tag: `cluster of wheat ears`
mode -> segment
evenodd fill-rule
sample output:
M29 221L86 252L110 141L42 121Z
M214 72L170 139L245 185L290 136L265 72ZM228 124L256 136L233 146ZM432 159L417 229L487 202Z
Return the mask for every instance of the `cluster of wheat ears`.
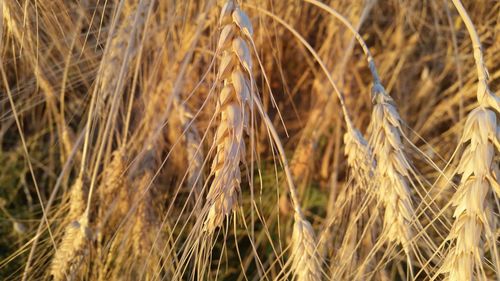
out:
M500 85L500 2L486 0L462 1L292 0L66 0L37 1L0 0L0 280L360 280L500 280L499 235L500 157L500 99L492 89Z

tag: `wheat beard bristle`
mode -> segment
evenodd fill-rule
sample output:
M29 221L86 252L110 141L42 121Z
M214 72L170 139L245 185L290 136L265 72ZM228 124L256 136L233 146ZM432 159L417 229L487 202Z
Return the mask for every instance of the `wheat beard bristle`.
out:
M371 145L377 161L377 166L375 170L375 177L379 186L379 197L385 206L384 225L384 235L390 242L395 241L401 244L407 255L410 255L410 243L413 234L410 226L413 220L414 214L411 198L411 192L408 184L409 172L411 168L408 161L405 156L403 146L401 142L400 123L400 118L395 107L392 99L386 94L381 85L375 85L372 90L374 95L375 103L372 115L371 134Z
M295 219L292 236L291 251L291 259L293 272L297 280L304 281L316 281L321 280L321 264L320 264L316 245L316 240L313 228L309 222L300 214L296 212L294 218Z
M440 272L447 273L447 280L474 280L474 269L477 265L482 266L483 248L482 234L484 231L487 237L494 237L492 226L492 216L488 201L490 189L494 184L498 184L493 176L493 167L498 165L494 160L495 151L493 142L497 138L496 134L498 129L496 115L493 111L479 106L469 114L464 129L464 134L461 141L466 147L462 155L457 171L462 177L456 192L452 199L452 203L456 208L453 216L455 221L447 239L455 242L453 246L446 257Z
M236 6L233 2L229 1L222 9L220 21L223 25L217 49L223 54L218 74L218 81L223 80L223 88L218 98L216 114L220 114L220 124L217 130L215 140L217 151L210 171L214 176L207 198L209 209L207 217L204 223L204 230L211 233L222 224L225 217L230 215L237 206L241 179L240 162L244 161L245 153L244 131L248 128L248 120L249 116L248 101L250 94L251 57L247 42L247 37L251 36L253 31L247 15Z

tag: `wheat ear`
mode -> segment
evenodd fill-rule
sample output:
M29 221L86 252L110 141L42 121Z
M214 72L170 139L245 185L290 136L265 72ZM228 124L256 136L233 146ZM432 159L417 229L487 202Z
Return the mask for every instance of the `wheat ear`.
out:
M452 203L456 208L454 214L455 221L447 239L456 242L449 252L441 269L442 273L448 273L449 280L472 280L475 265L480 265L483 256L482 233L486 232L487 237L494 237L491 227L492 223L491 211L488 201L490 190L490 185L498 184L492 175L494 162L494 147L491 140L496 138L497 120L494 112L480 105L469 114L465 126L461 144L466 146L456 172L462 176L456 192L452 199Z
M229 137L227 142L233 142L235 129L242 131L246 126L248 115L246 104L251 100L256 107L264 121L270 135L273 139L281 159L288 185L295 213L294 220L294 228L292 236L291 259L292 272L300 280L320 280L321 274L320 260L318 256L316 238L312 227L303 214L300 205L297 192L283 146L273 124L264 110L260 101L248 87L252 85L251 74L252 64L247 42L255 48L252 40L253 28L247 15L232 1L228 1L224 6L221 13L220 23L224 24L218 44L218 50L227 50L231 47L236 56L225 51L218 74L219 79L231 75L232 82L237 95L229 95L232 91L229 79L225 79L224 87L219 98L218 110L224 108L224 104L232 104L231 109L246 108L237 116L240 125L235 127L230 131L227 125L223 122L217 133L216 140L222 133ZM219 196L218 202L213 201L209 216L204 228L213 231L214 222L221 223L223 218L228 215L227 211L232 210L237 203L236 192L239 188L240 172L238 168L235 172L229 171L228 175L237 175L231 181L237 183L223 193L222 189L216 193L230 196ZM244 142L233 144L242 147L233 153L233 161L239 161ZM247 76L242 75L240 70L234 75L234 68L240 68ZM227 151L227 144L219 147L225 148L223 152ZM222 164L215 165L224 168ZM216 159L215 163L221 163ZM235 38L231 43L231 38Z
M87 215L84 211L85 207L85 196L83 190L83 182L79 177L71 188L70 201L70 209L67 218L69 222L65 228L63 237L59 246L51 262L50 271L54 281L67 280L73 280L75 279L82 261L86 253L86 243L90 235Z
M385 208L384 223L384 236L389 241L401 244L406 254L410 256L410 243L413 236L411 225L414 218L414 210L412 204L411 192L409 186L409 181L411 167L405 155L403 145L401 141L401 120L394 103L391 97L386 94L382 85L376 82L372 89L372 97L375 103L372 114L371 125L371 138L370 142L374 153L377 164L375 171L375 176L378 186L379 197Z
M146 279L153 279L157 273L158 260L160 260L161 249L164 249L164 244L163 237L159 234L161 222L155 210L155 193L158 193L153 182L154 178L154 169L148 167L137 179L135 182L136 187L137 209L134 215L132 230L132 253L140 262L137 263L139 272L143 272L147 276Z
M223 55L217 77L217 81L223 81L223 88L218 97L216 113L220 115L220 125L217 130L215 140L217 151L211 167L211 172L214 176L207 198L209 206L209 212L204 224L204 230L211 233L222 224L225 217L230 215L238 203L238 196L240 188L241 176L239 165L244 159L245 152L244 131L247 126L249 115L248 104L250 92L249 87L252 63L247 41L247 37L251 36L253 32L248 16L233 2L229 1L223 6L219 23L223 24L217 47L217 53Z
M194 191L194 200L196 203L203 188L203 181L202 174L204 158L202 149L201 148L201 138L197 128L193 122L193 115L188 108L177 99L174 100L176 116L179 120L180 131L182 135L182 140L183 144L186 149L186 158L188 167L187 172L187 186Z
M113 226L117 221L121 220L123 215L127 213L128 209L128 198L129 196L126 183L126 178L124 175L126 169L125 156L125 148L121 148L114 151L111 162L103 170L101 183L98 190L99 209L98 222L103 226ZM108 215L112 216L108 219L107 219ZM105 230L102 228L100 233ZM109 220L110 222L105 222Z
M124 13L124 17L118 26L115 28L110 40L106 53L101 64L100 77L100 87L102 94L102 100L105 100L116 91L119 92L118 88L124 84L119 81L127 75L129 66L135 54L137 54L139 47L139 36L140 32L145 26L147 14L150 4L150 0L140 0L137 5L131 4L130 1L125 1ZM119 70L119 75L116 74Z
M104 267L104 261L106 254L104 250L109 238L114 234L120 222L126 214L129 208L128 199L130 197L127 178L124 174L126 169L125 156L125 150L123 147L113 151L111 162L103 169L101 182L97 191L98 195L99 208L97 214L96 223L98 227L97 240L97 247L98 265L101 266L101 271Z
M495 243L496 237L494 233L495 217L488 202L492 188L500 197L500 190L494 170L498 168L498 163L495 159L495 146L498 154L499 146L498 136L499 129L497 117L500 112L500 99L495 93L491 92L487 84L488 74L484 64L479 38L470 18L459 0L452 0L465 24L472 40L478 75L478 81L477 98L479 105L468 114L460 144L465 147L456 172L462 176L456 192L452 199L452 204L456 207L453 216L455 220L447 239L452 245L439 272L446 274L446 280L481 280L485 279L482 262L484 253L483 233L492 244L495 270L498 280L500 269L498 263L497 247ZM477 269L477 275L473 273Z
M355 179L361 188L365 188L369 186L368 182L373 174L376 164L373 157L373 153L370 148L366 140L359 130L348 124L346 133L344 135L344 142L345 144L344 153L347 159L347 163L352 172Z
M294 223L292 235L291 252L292 252L291 259L293 272L297 280L310 281L316 281L321 280L321 265L319 257L318 258L317 243L314 231L311 225L304 217L301 213L295 212L294 219Z

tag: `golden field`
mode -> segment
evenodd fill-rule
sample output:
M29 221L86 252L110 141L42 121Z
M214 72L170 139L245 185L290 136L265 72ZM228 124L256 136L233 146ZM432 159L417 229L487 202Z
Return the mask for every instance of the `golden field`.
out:
M500 280L499 238L500 192L500 98L496 93L500 87L500 1L317 0L1 0L0 5L0 280L293 280L304 281L331 280Z

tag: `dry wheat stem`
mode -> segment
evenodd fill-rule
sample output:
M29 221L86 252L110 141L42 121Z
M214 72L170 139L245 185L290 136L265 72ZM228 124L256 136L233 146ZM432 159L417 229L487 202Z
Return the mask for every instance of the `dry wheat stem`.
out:
M9 85L8 80L3 66L3 62L4 61L0 60L0 70L2 78L8 97L15 121L18 132L21 139L24 154L27 160L28 165L31 177L33 181L38 199L39 200L42 212L42 220L47 226L48 232L53 246L56 247L56 245L49 222L47 217L47 213L43 202L33 168L24 136L21 125ZM31 250L24 270L22 279L23 281L27 279L29 273L31 260L33 252Z
M362 48L364 53L367 58L369 69L373 78L374 83L380 83L380 79L377 71L373 57L367 45L362 37L358 32L346 18L334 9L325 4L320 2L317 0L302 0L308 2L326 11L339 20L347 27L349 31L351 31Z
M486 68L482 51L480 40L476 30L471 20L462 4L460 0L452 0L452 1L464 22L470 36L472 43L474 59L475 59L477 74L478 78L477 93L477 99L480 105L487 107L492 107L498 114L500 111L500 98L493 92L489 89L488 84L489 74Z
M260 100L252 95L251 99L265 122L268 132L272 138L280 156L283 168L288 184L291 199L294 210L294 230L292 235L291 260L292 271L298 280L321 280L321 265L320 258L318 254L317 243L314 231L311 225L305 217L302 211L297 191L293 179L283 146L272 122L267 115L264 110Z

